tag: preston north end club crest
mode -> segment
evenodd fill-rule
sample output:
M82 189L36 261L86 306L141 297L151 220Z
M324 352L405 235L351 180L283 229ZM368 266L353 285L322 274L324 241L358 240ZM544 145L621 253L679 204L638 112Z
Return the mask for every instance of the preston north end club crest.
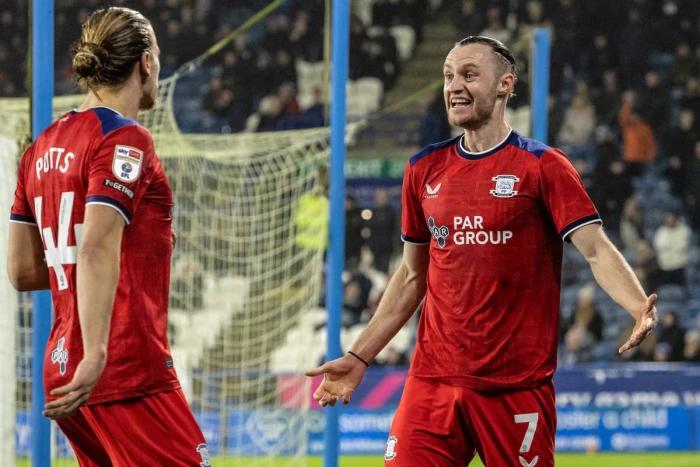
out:
M68 360L68 352L65 348L65 337L63 336L58 339L56 347L52 350L51 355L51 360L52 364L59 364L59 373L62 377L66 372L66 368Z
M509 198L514 196L519 192L516 190L514 190L515 184L521 180L515 175L498 175L492 178L492 180L495 181L495 188L490 190L490 194L496 197L503 198Z

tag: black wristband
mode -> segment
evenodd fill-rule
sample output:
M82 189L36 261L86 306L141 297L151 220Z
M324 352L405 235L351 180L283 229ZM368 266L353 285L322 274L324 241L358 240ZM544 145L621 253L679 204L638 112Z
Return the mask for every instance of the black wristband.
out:
M346 352L351 355L357 359L361 362L367 367L369 366L368 362L365 361L365 360L355 353L351 351Z

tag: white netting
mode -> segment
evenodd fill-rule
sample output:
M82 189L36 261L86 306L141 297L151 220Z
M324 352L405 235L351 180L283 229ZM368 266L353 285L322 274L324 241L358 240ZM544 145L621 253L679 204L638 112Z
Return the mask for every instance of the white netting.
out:
M15 332L16 328L18 295L12 288L8 280L5 266L6 262L6 248L0 245L0 310L0 340L5 347L4 363L0 365L0 422L0 435L4 441L0 446L0 465L13 465L15 448L14 443L6 442L15 438L15 413L17 408L15 398L15 391L17 378L16 373L15 361L18 350L15 345ZM7 213L11 205L13 192L9 187L14 186L15 170L15 162L18 149L15 140L3 134L0 128L0 184L3 188L0 192L0 212ZM7 222L0 222L0 242L6 243L8 226ZM24 400L16 402L22 404Z
M302 376L276 372L271 358L291 328L303 329L319 299L326 212L324 170L328 155L328 130L324 128L264 134L218 135L189 135L178 132L171 109L175 78L161 82L160 106L142 116L142 121L153 133L159 155L167 172L176 197L175 226L178 237L172 266L170 328L173 353L179 375L209 443L216 465L305 465L310 383ZM21 346L8 346L20 352L18 358L28 360L30 353L29 307L16 305L17 294L9 289L0 272L0 295L6 327L5 345L16 336ZM14 404L3 403L2 421L19 419L4 411L13 406L23 413L29 413L30 379L22 385L20 374L29 371L29 363L5 359L1 368L4 391L13 391L5 382L19 375L18 394L7 396ZM26 99L0 99L0 128L14 141L27 132L28 107ZM9 145L0 151L0 181L3 187L0 208L7 214L18 151ZM80 104L78 95L56 99L54 107L56 116ZM59 458L69 452L63 443L54 439L53 455ZM0 256L5 248L5 223L1 223ZM9 458L0 457L0 465L12 465ZM21 446L18 456L27 456L26 447Z

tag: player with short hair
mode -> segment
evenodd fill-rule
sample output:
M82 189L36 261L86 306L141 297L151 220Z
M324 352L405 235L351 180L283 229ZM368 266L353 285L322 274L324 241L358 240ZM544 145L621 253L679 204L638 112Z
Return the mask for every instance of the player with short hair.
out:
M167 318L170 262L174 241L172 230L173 195L166 174L156 154L150 132L136 122L138 111L154 107L158 89L159 49L152 26L142 14L131 9L112 7L93 12L83 24L81 37L73 49L73 67L79 84L90 90L81 106L51 124L25 152L20 163L10 228L8 266L9 278L18 290L51 289L55 319L44 356L44 380L47 399L44 415L56 421L70 441L81 466L132 465L210 466L206 443L182 392L172 363L167 336Z
M450 123L465 130L459 137L426 147L409 160L405 170L402 197L402 237L405 243L402 263L390 282L375 315L345 356L306 373L311 376L323 373L324 379L313 395L321 405L349 402L369 363L402 327L424 298L415 351L403 395L393 422L385 456L386 466L441 466L466 465L477 452L487 466L553 466L556 422L553 377L556 365L563 241L571 241L587 260L599 285L637 320L633 333L620 352L637 345L656 327L655 295L647 296L624 258L607 238L597 212L572 164L561 151L519 134L505 121L505 107L517 80L515 57L501 42L483 36L469 36L449 51L443 66L445 103Z

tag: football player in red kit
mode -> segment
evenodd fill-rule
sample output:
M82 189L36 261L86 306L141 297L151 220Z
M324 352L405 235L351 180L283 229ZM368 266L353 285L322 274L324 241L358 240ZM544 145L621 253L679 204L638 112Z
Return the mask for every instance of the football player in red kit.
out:
M151 134L136 121L138 111L153 107L158 90L159 50L151 23L138 12L124 8L107 8L92 13L83 25L81 37L73 50L73 66L78 82L90 91L81 107L66 114L48 127L24 154L20 164L14 205L11 211L8 269L13 284L20 290L51 289L55 319L44 356L44 378L47 402L44 415L56 421L69 439L81 466L130 465L209 466L206 442L185 400L175 373L167 339L167 320L170 261L173 247L172 224L173 195L166 175L156 154Z
M364 375L365 367L401 328L425 297L419 324L417 342L406 385L392 425L384 458L387 466L442 466L467 465L477 452L487 466L553 466L556 417L552 378L556 365L563 241L571 241L588 261L599 285L636 319L635 330L619 351L638 345L656 325L655 295L647 296L627 263L604 233L599 216L572 164L562 152L514 132L505 119L505 106L517 80L515 58L501 42L486 37L471 36L457 43L447 56L443 66L445 103L450 123L465 129L459 137L427 147L407 161L402 191L402 236L405 244L402 264L394 275L372 320L345 356L306 373L325 375L314 396L322 406L348 400Z

